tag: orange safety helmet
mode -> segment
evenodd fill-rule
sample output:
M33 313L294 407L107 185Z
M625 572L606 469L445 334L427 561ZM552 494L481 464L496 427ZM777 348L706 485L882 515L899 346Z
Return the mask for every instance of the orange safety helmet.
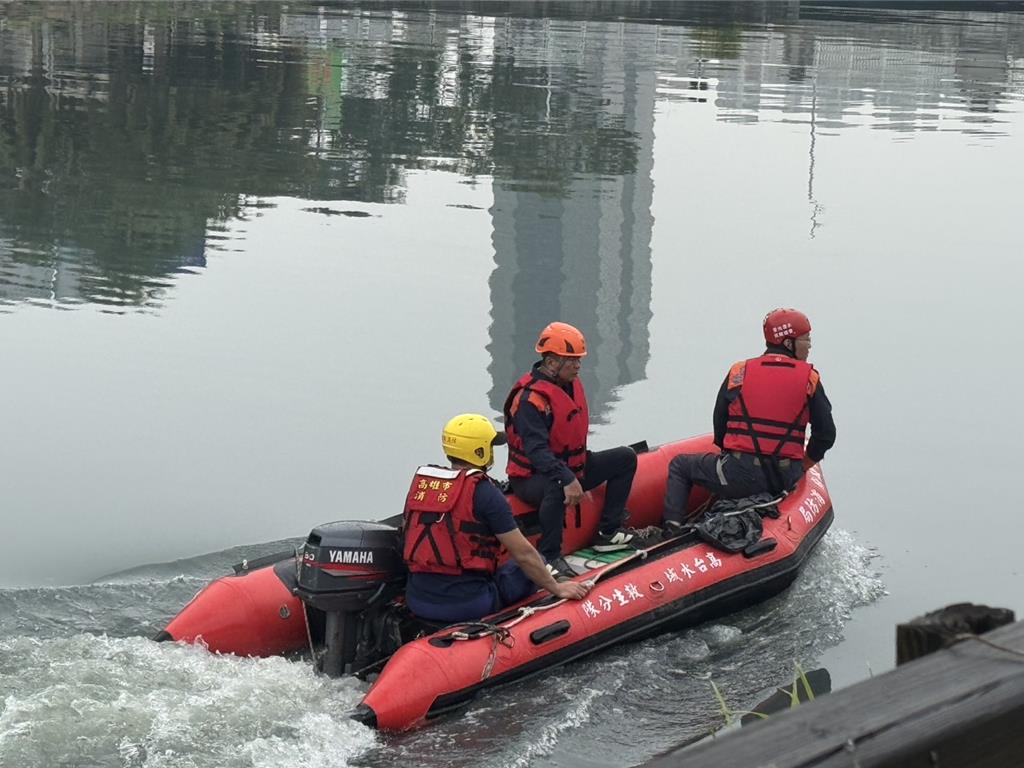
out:
M565 357L582 357L587 354L585 337L577 328L564 322L552 322L542 330L535 347L535 351L541 354L550 353Z
M771 311L765 316L763 324L764 337L768 344L779 345L787 338L795 339L806 334L811 331L811 324L806 315L795 309L780 308Z

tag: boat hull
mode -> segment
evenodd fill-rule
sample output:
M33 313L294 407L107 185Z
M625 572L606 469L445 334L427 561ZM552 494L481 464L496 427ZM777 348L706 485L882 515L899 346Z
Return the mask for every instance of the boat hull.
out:
M559 601L542 592L483 621L489 626L479 637L472 630L457 640L451 628L405 643L388 660L353 716L360 721L387 730L407 730L467 702L483 689L520 680L615 644L699 623L747 607L788 587L834 517L831 502L820 467L811 467L794 490L779 505L779 518L764 517L762 546L745 554L720 552L690 534L655 545L648 551L622 553L618 561L583 560L586 573L576 577L596 584L584 601ZM157 639L202 643L215 652L260 656L283 654L304 649L323 627L323 612L307 608L296 595L296 562L291 555L278 562L222 578L208 585L171 621ZM709 435L671 443L639 454L637 472L627 504L631 526L659 525L669 462L678 454L715 450ZM580 504L566 510L563 550L572 562L595 535L604 498L603 487L587 493ZM520 526L534 542L540 531L535 510L510 496ZM707 493L698 487L690 498L691 510L707 500ZM383 522L398 524L400 516Z
M288 654L308 646L305 607L295 594L294 558L290 557L275 564L217 579L202 589L154 639L202 644L213 652L262 657Z
M198 593L155 639L204 644L210 651L247 656L272 656L303 650L308 644L304 605L293 592L296 585L294 559L290 556L282 561L217 579ZM701 436L668 444L638 455L638 468L627 504L631 526L659 525L669 461L678 453L716 450L709 436ZM579 506L567 508L562 551L570 552L584 547L595 535L604 499L604 488L600 487L587 493ZM513 511L528 537L536 544L540 531L536 510L509 494ZM699 489L692 495L691 504L700 504L707 496ZM383 521L398 526L401 515Z
M692 537L665 544L581 576L597 582L586 600L527 605L526 609L489 618L498 631L471 639L454 639L451 629L407 643L391 658L359 706L356 718L385 730L405 730L463 704L483 689L522 679L621 642L691 625L750 606L788 587L834 518L831 503L820 469L812 467L795 491L781 503L779 519L764 519L764 538L776 540L775 547L750 556L720 552Z

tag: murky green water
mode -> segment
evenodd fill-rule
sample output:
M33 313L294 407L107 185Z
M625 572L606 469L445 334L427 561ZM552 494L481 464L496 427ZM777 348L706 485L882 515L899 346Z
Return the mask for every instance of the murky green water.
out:
M844 540L878 552L871 567L852 553L830 585L837 612L809 639L821 616L796 613L793 648L770 648L769 677L783 675L791 656L829 667L838 685L892 665L892 624L949 602L970 600L1021 609L1014 408L994 403L1024 372L1014 353L1022 320L1019 214L1024 164L1024 14L951 7L835 8L822 4L506 4L104 3L9 3L0 7L0 348L3 358L0 584L10 587L82 583L123 568L294 536L329 518L382 518L399 510L409 474L419 462L438 459L437 432L449 415L468 410L496 414L513 379L529 365L538 328L557 317L582 327L592 348L583 372L597 424L593 444L658 443L709 430L713 394L730 363L759 351L760 319L772 306L798 305L815 323L813 359L834 404L840 439L824 464ZM551 699L519 715L525 741L482 752L501 763L573 760L573 767L605 764L587 749L641 717L666 741L679 711L714 707L707 694L658 677L636 685L598 665L567 676L557 698L591 674L619 692L555 710L572 728L543 718ZM162 621L163 601L139 610L99 591L6 590L15 645L69 610L91 632ZM715 643L707 669L742 698L762 684L730 642ZM109 764L164 764L129 739ZM639 651L641 666L676 668L652 647ZM217 764L228 744L198 750L195 765ZM654 711L615 708L656 690ZM878 597L865 568L879 569L889 596ZM14 677L7 692L45 696ZM11 645L12 664L29 652Z

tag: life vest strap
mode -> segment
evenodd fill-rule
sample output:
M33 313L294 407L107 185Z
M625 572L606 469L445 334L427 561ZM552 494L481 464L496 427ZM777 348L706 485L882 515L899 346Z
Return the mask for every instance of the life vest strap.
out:
M755 442L758 438L768 441L778 441L784 443L794 443L803 445L804 437L802 433L796 433L793 429L785 433L773 434L757 430L753 430L747 427L739 427L728 425L725 430L726 434L730 434L748 436ZM761 451L755 449L755 454L762 455Z
M460 523L459 530L468 534L486 535L490 533L490 529L484 524L477 522L471 522L468 521Z
M747 416L743 421L762 426L774 427L791 431L795 431L800 430L799 421L791 421L789 422L778 420ZM800 410L802 415L803 409Z
M434 513L425 513L421 515L422 525L421 532L412 546L410 550L410 560L414 560L414 557L420 546L425 540L429 543L435 559L438 564L444 565L443 558L437 543L433 535L433 525L440 521L441 515Z

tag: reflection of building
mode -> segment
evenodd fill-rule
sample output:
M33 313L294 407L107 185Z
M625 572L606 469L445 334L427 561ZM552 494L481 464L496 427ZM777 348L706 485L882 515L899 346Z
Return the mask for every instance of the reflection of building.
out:
M741 122L778 119L791 120L793 113L807 115L814 97L817 121L831 127L867 123L876 128L911 131L938 127L941 119L946 127L972 132L999 132L1000 128L986 128L997 119L977 116L977 112L997 112L1007 93L1016 90L1010 61L1024 49L1024 18L1016 14L947 12L945 25L907 11L872 8L869 15L848 15L848 9L801 8L800 23L771 34L746 36L732 56L707 69L718 78L715 104L720 119ZM699 46L691 47L695 57L705 54Z
M589 25L576 40L566 40L564 30L556 46L546 39L535 23L508 30L509 38L498 42L518 60L531 58L520 49L528 44L552 55L554 50L572 50L566 62L545 68L543 87L549 93L538 103L543 115L518 114L524 120L551 121L550 132L563 134L565 116L600 107L598 122L613 122L620 131L608 135L626 141L631 162L625 171L612 174L597 167L574 173L573 163L584 153L585 129L575 134L580 143L561 146L569 180L564 188L555 188L556 181L524 183L522 179L496 177L494 182L493 237L497 266L491 278L493 323L491 329L492 408L499 412L511 383L538 357L532 350L539 331L548 321L561 320L577 325L587 335L589 354L583 369L594 421L600 421L617 387L643 378L648 357L651 286L651 219L655 70L637 63L649 59L653 50L636 51L649 39L623 39L612 25ZM512 73L523 89L536 87L528 68Z
M77 254L64 255L58 247L49 260L37 262L17 261L11 258L11 250L6 240L0 238L0 303L20 301L47 302L74 302L83 300L82 278L75 260Z
M407 168L438 169L495 179L494 370L492 403L529 356L529 337L552 316L576 322L592 337L595 354L587 368L598 415L617 386L642 376L647 345L652 138L654 98L712 102L720 120L810 122L829 131L859 122L907 131L941 129L999 134L998 112L1010 93L1021 93L1024 15L968 11L912 12L874 7L853 9L802 3L533 3L406 4L402 10L355 4L314 7L217 3L197 8L77 4L0 4L0 178L0 224L16 244L1 255L43 293L52 292L51 262L67 262L84 300L139 303L177 271L203 258L195 250L209 223L241 216L240 198L287 195L312 200L402 201Z
M649 26L636 35L621 35L620 25L603 22L553 26L543 20L438 13L370 12L356 7L343 14L284 15L281 32L292 38L299 36L332 56L324 75L309 80L331 85L315 89L326 127L315 135L337 134L318 141L315 150L340 172L393 200L402 200L402 168L427 166L468 174L491 174L495 199L492 211L497 268L492 278L492 405L499 411L508 386L534 359L532 348L538 330L547 320L561 318L579 325L588 335L591 352L584 370L595 418L599 420L616 387L643 378L648 354L651 281L650 251L652 182L656 28ZM385 123L393 133L376 130Z
M243 36L227 36L221 43L208 38L201 25L179 25L153 9L42 4L30 6L0 6L0 134L0 258L3 300L85 301L122 306L157 304L180 271L204 265L208 222L238 216L240 192L259 194L262 189L309 188L312 174L304 173L305 150L299 140L280 140L288 128L278 128L271 115L285 125L301 125L307 107L293 67L273 64ZM272 153L283 159L291 148L291 162L279 161L272 166L281 173L264 187L260 181L270 176L252 158ZM255 26L226 8L224 20L246 31ZM147 9L156 19L146 22Z
M1007 63L1009 69L1008 74L1008 82L1009 90L1015 93L1019 96L1024 94L1024 57L1019 57L1012 60L1008 60Z
M309 91L319 106L313 155L327 163L334 178L330 189L348 200L404 202L406 168L426 168L470 175L489 172L490 115L480 96L490 85L495 19L469 16L454 12L423 13L353 7L342 13L282 14L281 31L289 40L304 39L310 63Z

